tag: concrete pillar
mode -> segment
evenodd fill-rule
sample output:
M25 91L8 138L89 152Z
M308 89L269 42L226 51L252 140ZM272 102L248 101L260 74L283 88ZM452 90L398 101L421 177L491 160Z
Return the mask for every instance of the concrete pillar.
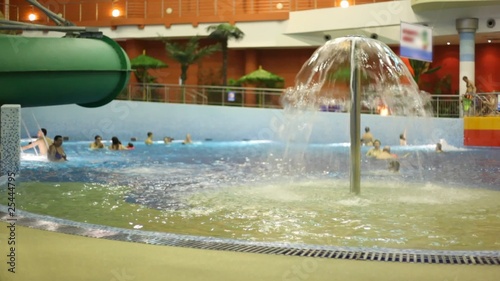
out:
M462 101L462 97L466 90L466 84L462 81L462 77L467 76L475 85L475 34L478 27L478 18L460 18L456 20L456 28L459 34L460 40L460 57L459 74L460 82L459 89L460 101ZM460 102L460 118L463 116L463 107Z
M0 109L1 113L0 118L1 127L0 132L0 157L1 159L0 176L8 175L11 176L13 175L18 176L20 167L20 155L21 117L21 109L20 105L3 105Z

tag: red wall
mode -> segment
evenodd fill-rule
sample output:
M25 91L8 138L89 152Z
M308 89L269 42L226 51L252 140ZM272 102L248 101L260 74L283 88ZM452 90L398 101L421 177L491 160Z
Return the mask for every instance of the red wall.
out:
M311 56L316 48L309 48L305 49L269 49L257 51L257 65L260 65L264 69L281 76L285 79L285 87L293 86L295 77L305 61ZM178 84L180 75L180 64L168 57L165 50L163 41L157 40L148 40L133 39L125 41L118 42L127 53L131 59L141 54L144 49L147 55L159 59L168 64L168 68L149 70L150 74L157 78L158 83L171 84ZM204 58L197 64L191 65L188 71L186 84L221 85L220 78L220 74L222 62L222 57L220 52L216 52L210 56ZM238 79L246 74L245 71L246 50L230 50L228 60L228 79ZM207 40L202 40L201 45L211 44L215 43ZM132 74L132 82L136 82L135 78ZM186 41L178 41L182 44Z
M476 65L475 69L476 73L475 77L475 81L479 91L483 92L500 91L500 72L498 66L500 63L500 44L482 44L476 46Z
M451 94L455 94L459 92L459 87L460 83L464 83L459 76L459 69L460 65L459 58L459 46L455 45L451 46L434 46L433 55L433 62L430 68L441 66L441 69L432 74L422 75L420 86L424 90L432 93L432 90L436 84L444 75L451 75ZM476 54L475 75L475 84L477 88L477 92L483 92L500 91L500 73L497 69L500 62L500 44L477 44L475 50Z
M289 49L257 49L257 65L284 78L286 87L293 86L295 77L303 65L317 48ZM459 46L435 46L433 62L431 68L442 66L436 73L422 75L419 85L421 89L434 94L440 79L447 75L450 76L451 92L443 91L442 94L458 94L459 86L462 82L459 76ZM479 92L500 91L500 71L496 69L500 62L500 44L477 44L476 49L475 83ZM158 77L158 83L177 84L180 74L180 65L166 55L163 42L159 40L145 40L134 39L119 42L132 59L142 53L143 48L147 54L168 63L168 68L150 71L151 74ZM222 61L221 54L218 52L204 59L199 64L190 66L186 84L199 84L220 85L219 80ZM237 79L246 74L245 69L246 51L242 49L233 49L229 51L228 66L228 78ZM202 40L201 45L214 43L207 40ZM399 48L394 46L393 50L398 54Z

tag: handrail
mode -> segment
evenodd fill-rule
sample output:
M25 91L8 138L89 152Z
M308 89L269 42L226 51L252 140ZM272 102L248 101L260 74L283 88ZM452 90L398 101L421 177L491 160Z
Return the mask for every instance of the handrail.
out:
M223 106L256 107L263 108L283 108L281 104L281 97L285 89L256 88L246 87L231 87L192 85L154 84L145 84L138 83L131 84L115 99L122 100L130 100L155 102L193 104ZM431 95L431 103L434 117L459 118L461 104L459 95L452 95L441 94L437 95ZM474 99L470 114L473 116L489 116L499 114L497 107L499 93L478 93ZM321 111L342 112L341 108L325 107ZM377 114L376 110L369 110L362 113L369 114Z
M120 100L131 100L153 102L176 103L208 105L221 106L255 107L264 108L282 108L281 101L281 97L286 89L234 87L191 85L157 84L150 84L132 83L116 98ZM456 118L460 117L460 96L455 94L440 94L436 95L431 95L431 103L434 117ZM478 93L473 101L472 111L471 114L475 116L484 116L494 114L498 114L496 108L492 108L492 104L498 104L497 98L500 93ZM325 106L320 110L334 112L342 112L342 108L338 108ZM362 112L366 114L378 114L375 109Z
M485 116L500 115L499 100L500 96L500 92L491 92L489 93L476 93L473 98L472 102L472 116Z
M208 105L239 106L271 108L281 108L280 99L283 89L257 88L253 88L210 86L164 84L152 84L132 83L118 95L117 99L128 100L174 103L199 104L198 98L201 98L201 104Z
M89 26L98 27L107 26L163 24L167 26L174 24L190 23L196 26L200 23L229 22L280 20L287 20L290 12L328 8L340 7L340 1L300 0L280 1L258 0L238 1L226 1L214 0L192 1L146 0L142 1L132 0L88 0L86 1L73 1L69 2L59 1L51 2L50 9L55 14L60 14L62 18L72 22L79 26ZM16 12L10 12L10 20L16 21L29 22L28 15L33 12L31 4L10 5ZM350 0L350 5L360 5L394 1L398 0ZM49 24L50 20L46 15L38 14L38 19L32 23L43 24ZM117 17L113 17L111 12L116 8L122 13Z
M195 103L198 103L198 97L201 97L201 104L206 105L208 102L208 97L202 93L201 93L194 89L191 89L190 92L191 97L195 100Z

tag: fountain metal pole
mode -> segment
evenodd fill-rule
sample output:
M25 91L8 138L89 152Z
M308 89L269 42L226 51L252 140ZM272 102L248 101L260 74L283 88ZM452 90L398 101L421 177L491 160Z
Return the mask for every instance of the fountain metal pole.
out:
M351 162L350 171L350 191L358 196L360 193L360 165L361 161L360 130L360 113L361 109L360 100L360 79L361 81L360 69L357 64L357 60L355 52L356 46L356 40L351 40L351 77L350 81L351 99L350 122L350 136L351 140L350 147L351 148L350 153Z

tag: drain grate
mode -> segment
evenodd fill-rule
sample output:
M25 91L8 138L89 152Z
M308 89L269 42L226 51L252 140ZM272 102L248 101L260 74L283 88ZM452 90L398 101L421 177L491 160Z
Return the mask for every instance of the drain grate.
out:
M266 254L290 256L335 259L393 262L408 263L416 263L478 265L500 265L500 252L496 251L482 252L450 252L436 254L436 251L415 251L418 253L408 253L410 250L402 250L372 251L368 249L334 249L317 249L320 247L309 248L305 247L301 248L292 246L266 245L230 240L208 238L141 231L99 226L53 218L50 222L47 217L41 217L23 211L31 217L18 217L17 225L69 234L113 240L179 247L247 253ZM6 213L0 210L0 220L5 222L8 217Z
M276 247L254 246L239 246L235 245L231 246L214 244L209 247L200 247L195 243L188 245L184 245L193 248L205 249L251 253L270 254L290 256L306 257L325 258L354 260L381 261L390 262L413 263L451 264L461 264L465 265L469 264L488 265L500 265L500 257L496 256L471 256L443 255L414 254L393 252L389 253L379 252L364 252L348 251L305 249L282 248Z
M357 251L346 251L318 249L305 249L274 247L255 245L247 245L229 244L216 242L210 243L201 243L198 241L184 241L184 243L175 246L203 249L238 252L264 254L271 254L289 256L340 259L393 262L410 263L454 264L461 264L466 265L470 264L487 265L500 265L500 256L479 256L475 255L465 256L449 254L434 255L413 253L383 252Z

